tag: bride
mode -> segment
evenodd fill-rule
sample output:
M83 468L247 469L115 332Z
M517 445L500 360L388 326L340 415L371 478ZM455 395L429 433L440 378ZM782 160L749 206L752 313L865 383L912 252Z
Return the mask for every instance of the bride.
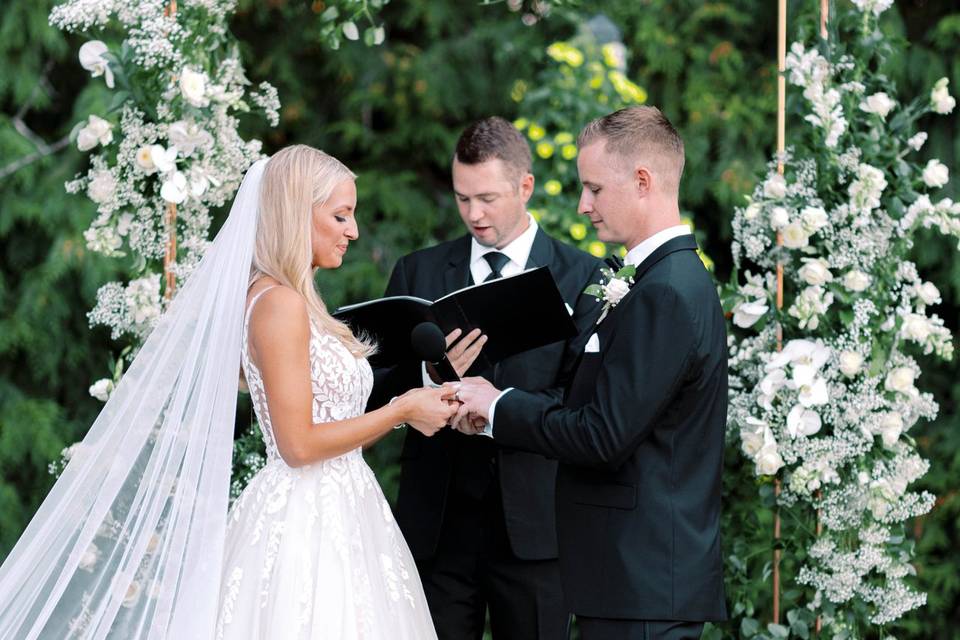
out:
M312 285L314 268L339 268L350 241L357 239L355 176L334 157L298 144L254 164L245 177L226 222L200 264L165 313L0 570L0 640L36 638L416 639L436 637L413 560L361 449L404 422L430 436L444 426L458 407L453 387L412 390L376 412L362 413L374 381L366 358L374 347L329 315ZM269 459L227 514L227 500L238 369L247 381Z

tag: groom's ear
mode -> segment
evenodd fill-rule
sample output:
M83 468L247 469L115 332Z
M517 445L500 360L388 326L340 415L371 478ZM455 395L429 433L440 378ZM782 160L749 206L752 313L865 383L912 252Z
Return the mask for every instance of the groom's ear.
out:
M639 197L646 197L652 192L654 184L654 177L651 171L647 167L640 165L634 169L633 180L637 188Z

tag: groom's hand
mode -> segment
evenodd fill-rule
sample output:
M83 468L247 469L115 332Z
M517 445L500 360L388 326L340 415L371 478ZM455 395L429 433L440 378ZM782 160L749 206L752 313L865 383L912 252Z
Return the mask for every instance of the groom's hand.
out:
M476 433L483 430L483 426L489 421L489 408L496 398L500 395L500 391L484 378L478 377L471 377L461 380L457 393L457 399L462 403L452 422L455 428L465 433Z

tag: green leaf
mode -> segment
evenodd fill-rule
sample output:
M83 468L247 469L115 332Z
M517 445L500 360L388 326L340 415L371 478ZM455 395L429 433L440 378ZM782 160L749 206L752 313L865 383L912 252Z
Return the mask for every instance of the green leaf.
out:
M626 279L631 278L635 275L636 271L636 265L624 265L615 275L615 277L621 279Z
M741 620L740 631L742 636L748 638L755 636L759 629L759 621L753 618L744 618Z
M603 298L603 289L601 285L597 284L593 284L584 289L584 293L598 298Z
M772 623L767 624L767 629L773 638L789 638L789 629L785 626L778 624Z

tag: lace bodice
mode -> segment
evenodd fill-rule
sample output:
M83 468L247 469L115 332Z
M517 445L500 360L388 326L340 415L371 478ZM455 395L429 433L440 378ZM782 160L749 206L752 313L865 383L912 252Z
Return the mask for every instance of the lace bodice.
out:
M355 356L334 336L323 332L311 318L310 327L309 356L312 391L312 420L315 425L359 416L363 413L373 386L373 374L369 364L365 358ZM251 300L245 315L242 334L242 365L262 436L265 442L268 462L280 460L267 400L266 390L259 370L252 360L249 345L249 323L253 308L262 295L274 287L266 287ZM359 456L359 448L352 453Z

